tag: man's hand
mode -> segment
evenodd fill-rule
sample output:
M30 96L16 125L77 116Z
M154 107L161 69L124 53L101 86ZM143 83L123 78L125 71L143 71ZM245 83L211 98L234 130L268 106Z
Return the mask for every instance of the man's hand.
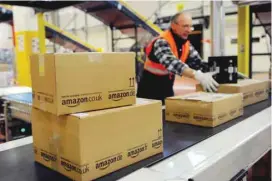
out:
M212 76L217 73L215 72L210 72L204 73L199 70L198 71L194 71L194 78L199 81L205 91L212 92L216 92L219 85L213 78Z

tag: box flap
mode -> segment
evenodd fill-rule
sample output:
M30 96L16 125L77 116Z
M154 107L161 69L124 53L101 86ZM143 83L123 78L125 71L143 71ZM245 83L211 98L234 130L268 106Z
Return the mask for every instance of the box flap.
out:
M210 102L214 102L219 100L228 98L232 96L231 94L214 93L198 92L190 94L189 94L182 96L178 96L169 98L169 99L178 100L176 99L185 100L197 101Z

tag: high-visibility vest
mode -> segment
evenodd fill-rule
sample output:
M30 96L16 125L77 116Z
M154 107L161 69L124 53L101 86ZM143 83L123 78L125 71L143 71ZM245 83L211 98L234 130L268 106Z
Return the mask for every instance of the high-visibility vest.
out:
M144 65L144 69L156 75L168 75L169 73L169 72L162 64L158 63L155 62L149 59L149 56L152 50L153 45L156 40L160 38L162 38L166 40L169 44L172 51L174 55L178 58L178 52L177 47L172 34L170 31L171 30L168 30L162 33L151 42L146 48L146 60ZM184 62L185 63L189 55L190 47L190 42L187 40L182 47L182 55L179 57L180 61Z

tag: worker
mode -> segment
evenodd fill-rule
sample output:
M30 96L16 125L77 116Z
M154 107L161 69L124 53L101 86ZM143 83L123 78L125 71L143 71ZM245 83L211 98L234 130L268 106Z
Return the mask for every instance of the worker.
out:
M175 75L183 76L194 79L200 82L205 91L213 92L216 91L219 85L213 78L214 72L210 72L204 73L204 63L195 49L188 39L189 34L192 30L192 19L189 13L180 12L171 17L171 25L170 29L163 32L150 43L146 48L146 60L144 64L144 69L138 85L137 96L143 98L160 100L164 103L165 98L168 97L174 96L173 85L174 85Z

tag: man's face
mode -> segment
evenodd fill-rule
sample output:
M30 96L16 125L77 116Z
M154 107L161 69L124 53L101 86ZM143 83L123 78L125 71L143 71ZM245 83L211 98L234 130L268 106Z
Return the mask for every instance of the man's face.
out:
M183 14L182 14L177 18L176 23L172 23L171 27L175 33L181 37L181 38L186 39L187 39L192 30L192 19L190 15L185 13Z

